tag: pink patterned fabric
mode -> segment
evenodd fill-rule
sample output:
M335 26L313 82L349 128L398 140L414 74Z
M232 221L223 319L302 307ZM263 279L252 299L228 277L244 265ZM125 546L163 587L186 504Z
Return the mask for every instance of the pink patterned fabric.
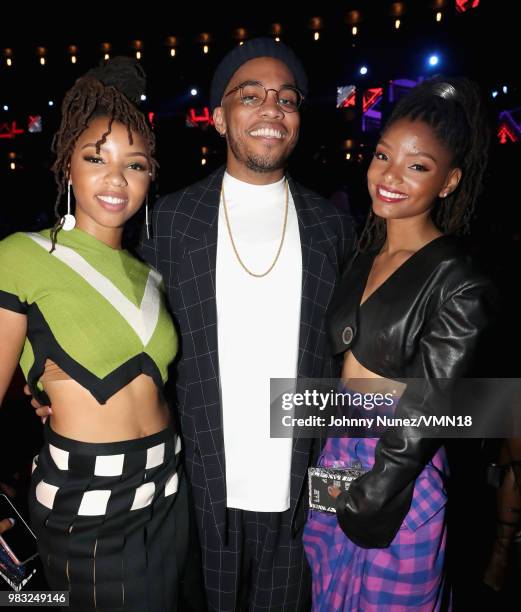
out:
M310 511L304 534L304 545L313 576L313 610L319 612L344 612L407 611L424 612L441 610L444 591L443 569L446 538L445 510L446 496L444 481L448 471L445 450L440 449L418 477L415 486L411 507L400 529L389 547L382 549L363 549L352 543L338 526L336 515L317 511ZM328 438L318 464L329 467L344 467L359 461L364 469L370 469L374 463L374 452L378 440L373 438Z

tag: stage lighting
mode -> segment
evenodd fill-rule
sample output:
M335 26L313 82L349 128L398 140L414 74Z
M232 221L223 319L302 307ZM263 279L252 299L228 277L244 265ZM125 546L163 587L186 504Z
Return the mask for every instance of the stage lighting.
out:
M428 61L429 65L435 67L433 66L437 66L439 63L439 57L436 55L430 55Z
M198 92L197 90L198 89L192 88L190 92L192 96L197 96Z
M366 66L362 66L361 68L360 66L359 73L362 75L366 75L368 71L368 68Z

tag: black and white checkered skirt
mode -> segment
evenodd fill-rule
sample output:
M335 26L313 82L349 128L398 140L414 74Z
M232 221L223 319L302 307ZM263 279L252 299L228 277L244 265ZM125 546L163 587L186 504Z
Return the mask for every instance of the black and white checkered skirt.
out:
M73 610L117 610L147 612L171 611L176 609L177 587L183 544L178 523L186 524L187 503L186 486L181 477L180 457L181 443L172 427L145 438L111 443L85 443L59 436L47 425L45 429L45 444L34 463L30 496L31 523L38 539L38 547L50 589L70 591L70 605Z

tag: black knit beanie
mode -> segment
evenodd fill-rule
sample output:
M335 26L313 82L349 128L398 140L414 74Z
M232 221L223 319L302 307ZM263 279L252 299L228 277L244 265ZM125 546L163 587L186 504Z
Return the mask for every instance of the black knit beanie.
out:
M286 64L292 73L297 87L305 95L307 94L308 80L304 69L300 61L292 50L282 42L277 42L270 38L255 38L235 47L223 58L217 68L212 81L210 95L211 110L220 105L225 89L233 75L243 64L252 59L263 57L271 57L279 60Z

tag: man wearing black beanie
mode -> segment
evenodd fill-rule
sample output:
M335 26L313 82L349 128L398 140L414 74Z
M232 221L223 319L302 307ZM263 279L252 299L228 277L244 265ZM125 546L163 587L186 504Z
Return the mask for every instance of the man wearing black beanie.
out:
M307 77L299 60L287 45L268 39L255 39L233 49L218 66L210 89L215 128L227 142L227 165L194 185L160 199L153 210L151 238L143 241L142 255L162 273L181 336L181 357L178 365L177 395L188 477L194 496L208 608L213 611L308 611L311 599L310 577L302 546L302 531L307 511L307 469L315 449L313 439L270 439L270 378L302 378L333 377L339 374L326 352L323 317L334 289L344 252L353 244L353 226L330 203L296 183L285 171L286 162L298 140L302 103L307 93Z

